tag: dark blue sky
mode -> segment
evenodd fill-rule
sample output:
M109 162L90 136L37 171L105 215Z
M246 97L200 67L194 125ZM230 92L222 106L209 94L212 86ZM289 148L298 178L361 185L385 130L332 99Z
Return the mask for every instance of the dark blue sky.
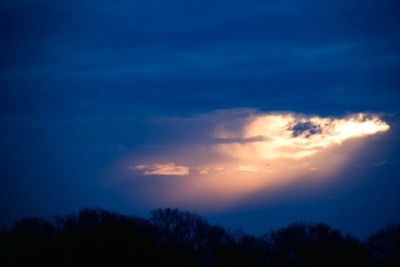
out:
M339 173L336 187L326 187L309 196L306 189L294 194L292 189L286 189L288 197L266 203L256 197L228 210L204 214L216 222L257 233L298 220L325 221L361 237L389 223L400 222L400 190L399 163L400 61L400 3L396 0L329 0L185 1L181 0L89 1L4 0L0 4L0 204L0 222L7 224L25 215L49 215L75 211L81 207L96 206L128 213L147 214L150 207L141 202L139 196L133 200L126 197L121 188L109 182L110 171L121 159L155 151L165 150L177 143L190 143L204 136L204 127L184 127L165 121L174 118L186 118L228 109L249 108L264 112L286 111L323 116L340 116L357 112L379 113L392 126L389 132L373 139L354 160L359 168L345 168ZM136 193L144 186L151 186L151 181L136 183ZM304 188L313 187L303 183Z

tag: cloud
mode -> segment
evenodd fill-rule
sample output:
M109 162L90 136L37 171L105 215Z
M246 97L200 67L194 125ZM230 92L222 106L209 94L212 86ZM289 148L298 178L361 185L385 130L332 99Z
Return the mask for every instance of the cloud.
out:
M214 139L215 143L249 143L253 142L266 141L267 139L266 137L262 136L253 136L255 137L245 138L236 137L230 138L216 138Z
M378 167L391 165L395 164L400 163L400 160L398 160L390 161L385 159L383 160L378 161L373 164L373 167Z
M388 131L390 126L377 115L362 113L339 117L320 117L287 112L260 112L256 110L243 110L235 109L208 113L180 119L166 120L166 126L172 124L178 136L167 149L153 150L143 155L142 160L137 155L134 159L125 161L128 166L133 166L128 174L133 176L139 172L145 175L164 175L177 176L173 179L163 179L150 187L148 193L157 190L156 196L152 195L150 202L155 205L178 205L189 208L222 209L243 201L251 195L260 196L266 200L272 198L284 189L298 184L319 185L330 179L334 179L349 164L357 159L356 154L365 143L366 137ZM149 162L149 158L154 162L166 162L167 158L174 161L168 163L140 164L142 162ZM188 139L183 138L178 134L184 131ZM146 195L144 188L141 194ZM180 162L179 166L174 162Z
M255 172L255 173L259 172L263 172L267 170L267 169L260 166L248 164L244 164L246 165L239 165L236 170L238 171L249 172Z
M185 166L179 166L177 165L173 162L162 164L163 163L148 164L141 164L128 168L135 170L143 172L144 175L156 175L175 176L185 176L189 175L189 167Z
M225 167L221 165L215 164L213 165L209 165L198 167L198 170L201 175L206 175L220 173L218 174L223 174L226 167Z
M322 132L321 126L310 121L306 121L304 122L299 122L294 125L293 126L290 130L292 130L293 131L292 136L295 137L303 136L307 138L311 136Z
M359 138L387 131L390 128L388 124L381 120L378 116L360 113L341 118L324 118L316 116L306 116L293 113L272 113L255 115L249 118L247 124L242 129L238 129L230 134L234 136L238 134L237 140L252 140L252 142L233 142L217 144L214 148L220 153L226 155L246 160L270 160L283 158L296 159L308 157L330 147L341 144L347 140L353 138Z

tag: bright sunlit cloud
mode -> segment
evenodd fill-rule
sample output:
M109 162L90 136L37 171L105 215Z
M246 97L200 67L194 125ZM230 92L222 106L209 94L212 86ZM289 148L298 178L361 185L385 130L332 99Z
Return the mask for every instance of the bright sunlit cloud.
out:
M348 139L366 136L389 130L389 125L381 120L376 115L358 114L339 119L333 118L308 117L294 114L269 114L252 116L244 127L235 131L225 131L216 134L222 139L225 136L240 138L243 140L254 140L251 142L230 142L219 144L215 147L217 151L228 156L234 157L246 160L270 160L282 158L286 158L299 159L307 157L334 145L339 145Z
M360 140L389 130L390 126L377 115L360 113L339 118L329 117L307 116L294 113L259 113L247 110L236 110L232 111L221 111L191 119L173 119L174 124L181 123L182 131L186 131L198 123L203 123L201 129L206 128L203 134L180 146L178 141L166 152L147 155L146 160L141 161L129 162L129 170L132 175L140 174L151 176L163 175L177 177L158 187L159 192L152 195L151 201L160 205L182 205L188 208L204 208L211 209L220 208L234 204L252 194L263 192L266 197L277 192L285 187L317 177L317 181L322 181L327 177L334 177L337 172L352 161L355 154L362 144ZM154 187L150 191L154 193Z

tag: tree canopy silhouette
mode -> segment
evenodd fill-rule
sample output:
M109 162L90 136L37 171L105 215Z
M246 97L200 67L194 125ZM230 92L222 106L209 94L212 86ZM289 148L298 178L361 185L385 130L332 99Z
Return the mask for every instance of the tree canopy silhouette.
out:
M153 266L400 266L400 225L391 226L372 235L366 242L362 242L351 236L324 224L315 224L299 222L275 231L270 231L259 237L249 235L241 231L231 231L211 224L197 214L170 208L153 210L148 219L118 214L99 209L85 209L76 214L57 217L51 220L36 218L26 218L17 222L10 229L0 228L0 266L9 266L37 265L42 266L68 266L84 264L93 265L97 264Z

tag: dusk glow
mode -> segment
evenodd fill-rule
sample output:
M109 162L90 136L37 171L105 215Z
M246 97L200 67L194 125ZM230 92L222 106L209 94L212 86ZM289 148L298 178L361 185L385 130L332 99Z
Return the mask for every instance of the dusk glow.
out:
M389 130L389 125L374 115L359 114L348 116L344 118L332 118L306 117L294 114L277 114L260 115L249 118L248 122L243 128L233 132L227 132L219 133L220 137L230 137L241 138L244 140L252 140L252 138L261 137L261 140L238 143L220 144L215 148L221 153L246 160L270 160L290 158L295 159L305 158L330 147L341 144L345 141L352 138L360 138Z
M255 111L245 116L230 116L228 121L215 121L213 113L202 116L203 120L214 121L213 129L209 129L210 136L206 140L217 140L211 144L207 143L199 144L194 143L180 147L178 142L176 151L169 150L167 155L155 153L150 156L161 162L141 162L128 168L134 174L169 176L185 176L159 189L158 195L163 197L154 197L150 201L160 205L165 202L174 205L185 205L190 208L214 209L222 209L239 203L242 198L256 192L264 191L267 198L272 193L277 194L282 188L307 180L316 174L322 179L341 170L341 167L352 162L352 157L360 147L350 149L343 146L355 140L359 141L366 138L389 130L390 126L376 115L359 113L339 118L327 117L308 116L292 113L260 113ZM227 125L233 122L238 127L227 129ZM236 114L229 109L218 113ZM211 194L213 204L209 203ZM203 152L199 154L199 145ZM162 162L174 161L168 164ZM235 123L239 119L243 121ZM369 145L367 141L363 145ZM179 162L179 166L175 162Z
M249 233L261 234L298 221L327 223L363 239L387 225L400 223L400 34L400 0L249 0L245 1L121 0L1 0L0 8L0 250L2 246L2 225L12 225L14 221L31 216L50 218L54 215L76 212L83 208L98 207L128 215L148 216L153 209L170 207L197 213L211 222L232 229L242 228ZM181 263L170 266L194 266Z

